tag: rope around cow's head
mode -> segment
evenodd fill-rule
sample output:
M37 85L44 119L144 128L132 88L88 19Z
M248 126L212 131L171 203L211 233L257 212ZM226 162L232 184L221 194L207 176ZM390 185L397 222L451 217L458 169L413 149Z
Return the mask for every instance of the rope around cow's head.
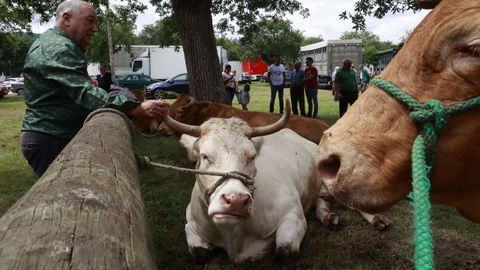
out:
M148 168L155 167L171 169L184 172L192 173L196 174L196 181L199 185L200 188L203 193L205 201L208 205L210 201L210 197L221 184L225 181L230 178L236 179L240 181L246 186L249 191L252 198L254 193L255 188L254 183L254 178L244 173L236 171L228 172L224 172L204 171L198 170L198 162L196 168L197 169L192 169L152 162L148 157L136 155L136 160L139 168ZM213 183L209 188L205 187L199 179L197 175L205 175L222 176Z
M416 269L434 269L433 248L430 224L431 224L430 213L431 206L429 198L430 182L429 177L435 158L435 147L440 133L446 125L448 117L457 113L462 112L480 105L480 96L470 98L462 102L449 106L445 106L438 100L432 99L424 103L418 102L415 98L387 80L378 77L371 80L371 83L385 91L397 100L408 107L410 111L409 117L421 128L420 134L415 139L412 150L412 176L413 196L409 196L413 199L415 259L415 265Z

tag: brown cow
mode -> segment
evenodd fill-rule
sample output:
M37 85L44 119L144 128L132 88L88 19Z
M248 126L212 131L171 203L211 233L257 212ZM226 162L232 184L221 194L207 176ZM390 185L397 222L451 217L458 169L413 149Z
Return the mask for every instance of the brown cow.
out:
M224 118L237 117L247 122L250 126L255 127L262 126L273 123L280 119L281 114L275 113L270 113L246 111L224 104L218 104L204 101L200 102L196 101L190 96L182 93L171 106L169 112L169 116L180 122L193 125L200 125L211 117ZM326 122L315 119L307 118L300 116L292 115L285 127L291 129L301 136L317 144L319 143L322 135L325 130L330 127ZM165 134L172 135L173 133L165 124L160 124L159 131Z
M413 141L420 130L409 117L409 112L405 106L375 86L370 86L368 89L344 116L324 134L317 156L317 165L325 183L336 199L358 209L370 212L383 211L405 197L412 190L411 177L411 153ZM449 106L480 94L480 0L443 0L418 26L380 77L389 81L422 102L435 98ZM478 137L480 133L480 107L448 118L447 126L440 135L436 148L436 158L431 174L431 202L455 207L465 217L475 222L480 222L480 170L480 141Z

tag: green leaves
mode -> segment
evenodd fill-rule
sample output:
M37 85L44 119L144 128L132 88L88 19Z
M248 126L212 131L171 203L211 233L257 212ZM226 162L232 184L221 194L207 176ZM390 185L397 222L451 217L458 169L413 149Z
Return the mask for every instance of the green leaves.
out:
M363 30L363 31L344 32L340 38L341 39L361 39L363 44L363 62L366 63L375 65L378 64L378 60L376 54L379 50L380 51L396 47L398 47L391 42L387 41L388 42L380 41L379 37L371 32Z
M35 39L36 35L30 32L24 33L20 32L2 33L0 31L0 63L2 63L0 66L0 74L3 73L9 76L18 76L22 73L25 57L29 48Z
M354 4L354 13L343 11L339 16L339 18L345 20L350 19L353 24L352 28L356 31L363 30L366 28L365 17L369 16L373 16L377 18L383 18L386 14L390 12L394 13L402 13L408 10L412 10L417 11L419 8L415 0L357 0Z
M293 29L290 21L279 19L262 19L255 27L248 30L240 40L240 44L246 49L241 58L249 58L256 59L260 54L265 61L269 62L273 61L274 54L282 54L286 63L290 62L297 58L300 50L300 45L303 39L302 33L298 30Z

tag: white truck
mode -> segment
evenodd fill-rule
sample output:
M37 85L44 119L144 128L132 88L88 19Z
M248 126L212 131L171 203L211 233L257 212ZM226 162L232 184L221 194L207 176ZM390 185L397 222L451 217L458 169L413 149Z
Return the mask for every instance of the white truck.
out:
M131 73L149 75L152 79L165 80L179 74L187 73L187 70L185 62L185 58L182 46L169 46L167 47L149 47L140 57L133 59L131 66ZM217 53L223 70L223 68L226 63L228 63L228 53L226 49L220 46L217 46Z
M229 61L229 62L225 64L231 64L231 68L232 72L235 72L235 78L237 82L241 82L242 80L242 65L240 61ZM222 66L222 71L224 68L224 66Z
M336 66L342 67L344 58L350 58L357 71L362 63L362 39L351 39L349 40L328 40L308 45L301 47L300 56L304 64L307 57L312 57L314 61L313 65L317 68L319 77L319 87L329 89L332 87L331 76Z

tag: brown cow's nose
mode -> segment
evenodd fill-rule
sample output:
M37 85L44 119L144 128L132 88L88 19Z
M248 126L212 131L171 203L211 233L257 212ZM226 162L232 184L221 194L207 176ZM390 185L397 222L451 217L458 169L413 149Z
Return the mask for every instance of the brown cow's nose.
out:
M336 154L331 154L321 151L319 151L319 153L317 157L317 166L319 173L321 177L324 181L332 181L336 179L341 165L341 161L340 157Z
M249 195L237 192L229 192L221 195L221 200L225 209L228 213L244 215L242 214L248 214L248 209L251 203L251 198Z

